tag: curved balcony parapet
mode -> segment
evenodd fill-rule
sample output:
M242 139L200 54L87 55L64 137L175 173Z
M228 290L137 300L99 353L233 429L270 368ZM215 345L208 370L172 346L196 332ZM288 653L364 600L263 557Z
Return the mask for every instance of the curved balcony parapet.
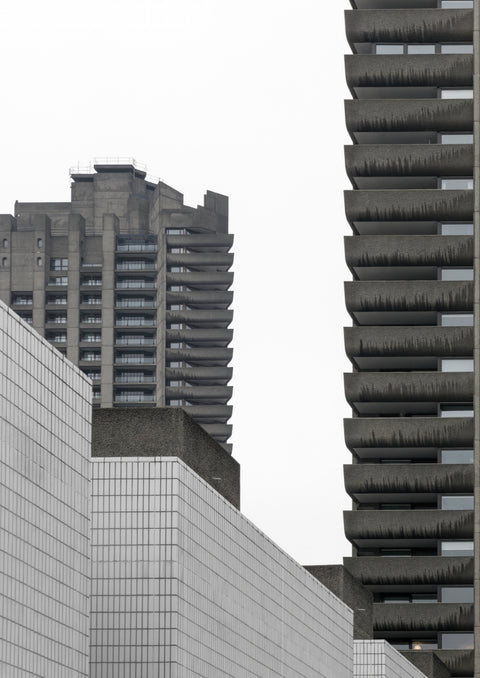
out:
M166 311L166 317L167 323L184 323L188 325L203 325L201 326L219 324L223 326L227 326L233 321L233 310L215 309L189 310L175 311Z
M373 327L356 326L344 328L345 348L348 358L361 357L386 356L466 356L473 354L473 327L414 326L410 327L387 326Z
M474 568L473 557L455 556L417 556L413 558L383 557L344 557L344 566L350 573L364 585L379 586L416 584L421 585L473 585Z
M346 445L349 449L362 448L370 448L439 447L464 447L471 448L473 444L473 418L469 417L448 418L434 417L418 417L370 418L359 417L344 419L344 429Z
M355 372L344 374L344 381L346 398L349 403L367 402L466 402L473 401L473 372Z
M191 405L184 408L186 411L200 423L215 423L226 424L231 417L233 408L232 406L219 404L203 404L201 405Z
M367 235L345 236L344 240L346 261L350 267L384 266L473 266L473 236L419 235L393 235Z
M473 307L473 282L467 281L407 280L409 281L345 281L345 293L346 307L349 312L374 311L472 311Z
M218 379L223 381L225 380L230 381L233 372L232 368L212 366L210 367L196 367L174 368L166 368L165 375L167 380L168 379L191 381L206 381Z
M210 271L208 272L167 272L166 279L168 285L183 285L187 287L200 288L213 288L218 287L220 290L229 288L233 282L233 273L227 272L220 272Z
M181 291L167 291L166 296L167 304L182 304L196 308L228 308L231 304L233 300L233 292L220 290L185 290Z
M404 86L457 87L473 87L473 55L469 54L419 55L382 55L380 59L377 55L354 55L345 55L345 68L348 87L381 87L385 86L396 87Z
M436 630L441 631L473 631L473 604L437 603L433 604L425 603L405 603L391 604L373 603L373 622L374 630L383 632L392 631L410 631L419 632Z
M439 176L473 176L473 144L359 144L345 146L345 162L347 173L350 177Z
M464 221L471 222L473 218L473 190L410 189L408 190L348 190L344 192L345 210L347 218L350 222L359 221L409 221L413 220L430 221Z
M171 247L183 247L187 249L203 248L204 247L214 251L216 247L220 252L230 248L233 244L234 240L234 236L232 234L220 233L204 233L202 234L189 234L179 235L167 234L166 238L167 244Z
M197 329L175 330L167 330L166 334L167 342L180 342L188 344L194 344L198 343L214 345L218 343L224 344L228 344L232 341L233 335L233 330L229 329L217 329Z
M415 131L464 131L473 129L473 101L466 99L354 99L345 101L345 112L347 128L350 133L359 132Z
M167 399L184 399L188 401L195 402L203 401L204 402L217 402L220 404L226 404L232 397L233 388L228 386L205 386L201 386L179 387L172 387L166 386L165 393Z
M450 672L452 677L455 676L472 676L474 673L474 654L473 650L439 650L435 650L436 656L442 661ZM409 653L401 653L405 655Z
M366 42L371 43L384 42L424 43L433 42L473 42L473 11L468 9L460 10L436 9L405 9L386 10L381 9L367 10L345 10L346 35L351 44Z
M225 366L232 360L233 354L233 348L215 347L216 348L207 347L199 347L197 348L167 348L165 353L167 362L172 361L183 361L193 365Z
M452 493L473 493L473 465L467 464L416 464L358 464L344 465L344 476L346 492L350 494L405 493L437 493L441 492Z
M473 522L474 512L466 510L432 510L362 510L344 511L344 527L346 538L352 541L361 540L387 540L396 539L400 540L425 539L473 539Z
M202 426L207 432L210 435L220 442L227 442L227 441L231 435L232 430L232 426L228 424L216 424L202 423ZM189 411L186 407L187 413Z
M189 267L218 266L229 268L233 265L233 254L217 252L194 253L188 252L190 253L168 253L166 259L168 265L173 265ZM209 271L204 272L208 275Z

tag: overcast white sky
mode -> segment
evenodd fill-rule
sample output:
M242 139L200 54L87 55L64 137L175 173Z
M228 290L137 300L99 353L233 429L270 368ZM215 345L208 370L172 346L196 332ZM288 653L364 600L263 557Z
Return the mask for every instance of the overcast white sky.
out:
M348 97L343 76L344 31L343 14L348 0L85 0L75 3L64 0L18 0L1 6L2 114L1 213L13 213L14 201L61 201L69 199L69 166L89 163L95 156L131 156L146 164L149 171L184 193L187 205L200 204L207 188L230 196L230 230L235 234L234 409L234 455L242 466L242 512L302 564L339 562L350 550L343 536L342 510L350 506L343 488L342 465L350 460L343 441L342 417L350 415L343 398L343 371L349 369L343 350L343 325L348 323L343 301L343 281L348 275L343 260L343 235L349 232L344 217L342 190L348 187L343 164L343 143L348 143L343 120L343 99Z

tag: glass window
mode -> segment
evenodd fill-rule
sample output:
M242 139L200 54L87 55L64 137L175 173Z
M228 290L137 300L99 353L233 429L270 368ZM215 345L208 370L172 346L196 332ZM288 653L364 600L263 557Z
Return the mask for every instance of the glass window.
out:
M468 281L473 280L473 268L466 268L444 268L440 269L440 279L443 280L457 281L468 280Z
M407 45L407 54L435 54L435 45L419 44L414 45Z
M3 248L7 248L8 246L8 239L4 238L3 241Z
M473 133L441 133L440 136L440 144L473 144Z
M473 603L473 587L466 587L448 586L446 587L441 587L440 591L441 593L441 602L446 603Z
M460 313L441 313L440 324L443 326L464 326L473 327L473 313L464 314Z
M377 44L375 47L375 53L381 55L404 54L404 44Z
M441 553L442 556L473 556L473 541L440 541Z
M440 635L441 649L449 649L468 650L473 649L473 633L441 633Z
M68 258L53 258L51 259L50 260L50 270L55 271L59 271L68 270Z
M430 650L438 648L438 642L431 640L420 640L416 641L411 641L410 645L412 650Z
M42 257L37 257L37 258L36 262L38 267L41 267L42 265Z
M473 372L473 367L474 363L473 358L455 358L451 359L441 359L440 363L442 372Z
M440 416L444 418L457 417L474 417L473 405L469 406L465 404L466 405L441 405L440 412Z
M441 509L446 510L473 510L474 506L474 500L473 495L446 495L441 497Z
M59 276L55 277L50 277L48 283L49 285L64 286L68 285L68 277L64 276Z
M473 54L473 44L448 44L444 45L441 45L441 54L460 54L464 53Z
M448 449L446 450L442 450L440 455L441 463L448 464L473 464L473 449Z
M441 189L452 190L458 190L473 189L473 178L457 178L441 179L440 185Z
M37 248L42 248L43 246L43 240L42 238L38 238L37 241Z
M4 267L4 268L8 266L8 261L7 257L3 257L2 260L2 267Z
M441 8L455 9L466 8L473 8L473 0L441 0Z
M452 223L450 224L440 224L440 233L443 235L473 235L473 223Z
M440 89L440 98L445 99L473 99L473 89L456 89L450 88L452 89Z

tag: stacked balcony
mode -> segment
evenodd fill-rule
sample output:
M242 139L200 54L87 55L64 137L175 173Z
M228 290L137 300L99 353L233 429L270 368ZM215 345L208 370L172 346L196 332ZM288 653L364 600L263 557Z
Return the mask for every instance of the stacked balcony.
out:
M353 277L345 286L346 305L353 325L345 330L345 347L354 372L345 376L345 391L353 416L345 421L345 438L354 462L345 468L345 483L354 505L345 515L345 531L354 551L344 565L372 591L375 598L374 627L376 637L387 639L400 649L436 649L455 676L470 676L473 663L473 107L473 12L467 6L416 0L409 3L357 0L346 14L347 36L354 52L346 58L346 73L353 100L346 102L346 121L353 144L345 149L346 169L353 188L345 194L346 215L353 232L345 241L346 260Z
M165 395L167 405L184 407L207 431L229 450L227 442L232 429L228 423L233 408L228 404L233 392L229 384L232 374L230 366L232 331L230 327L234 313L230 308L234 294L230 290L234 276L230 271L234 256L229 252L234 238L226 233L185 231L181 233L173 232L170 228L167 232L166 282L167 286L166 301L166 374Z

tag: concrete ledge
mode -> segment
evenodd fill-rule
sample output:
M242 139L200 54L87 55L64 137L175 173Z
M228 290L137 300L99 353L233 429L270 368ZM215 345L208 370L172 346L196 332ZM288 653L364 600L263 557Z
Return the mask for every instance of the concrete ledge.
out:
M352 267L385 266L409 266L413 265L428 266L441 266L446 265L473 266L473 236L419 235L391 235L360 235L344 237L345 252L347 264Z
M364 311L462 311L472 312L473 306L473 282L465 281L413 280L405 281L348 281L344 283L346 307L349 312Z
M473 650L436 650L435 653L440 660L444 663L451 673L451 677L469 676L474 674L474 655Z
M344 379L346 399L349 403L368 402L466 402L473 401L473 372L356 372L344 374Z
M100 408L93 410L92 457L170 456L179 458L238 509L240 505L240 465L188 415L180 408Z
M431 650L422 650L421 652L417 651L402 651L401 654L429 678L451 678L451 674L445 664L440 660L435 651Z
M344 557L344 566L351 574L363 584L372 586L405 585L417 584L422 585L473 585L474 564L473 557L455 556L416 556L412 558L384 557L369 556L371 557Z
M439 492L456 493L473 493L473 464L419 464L358 464L344 465L345 490L350 494L379 493L435 493Z
M345 535L351 541L371 539L379 540L404 539L408 540L421 539L473 539L473 511L463 510L395 510L389 511L367 510L343 511Z
M348 190L344 192L345 208L346 215L349 222L360 221L407 221L411 220L430 221L450 221L455 220L471 222L473 218L473 190L412 189L404 190Z
M473 604L435 603L436 604L403 603L392 604L374 603L373 608L373 623L375 631L409 631L416 632L437 630L442 631L471 631L473 627Z
M346 34L350 44L365 42L373 43L382 42L421 43L436 42L473 42L473 10L424 9L420 9L360 10L345 10Z

